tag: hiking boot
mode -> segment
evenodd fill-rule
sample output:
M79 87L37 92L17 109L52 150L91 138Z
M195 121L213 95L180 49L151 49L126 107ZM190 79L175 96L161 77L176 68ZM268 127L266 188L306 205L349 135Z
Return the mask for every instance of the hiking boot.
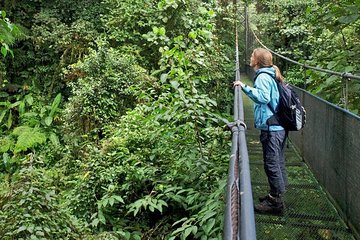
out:
M265 200L264 200L254 207L255 208L255 212L262 214L269 214L282 215L284 212L284 205L281 196L277 197L273 197L269 195L268 196Z
M270 194L265 195L267 196L263 196L258 198L260 202L264 202L263 201L268 199L271 198Z

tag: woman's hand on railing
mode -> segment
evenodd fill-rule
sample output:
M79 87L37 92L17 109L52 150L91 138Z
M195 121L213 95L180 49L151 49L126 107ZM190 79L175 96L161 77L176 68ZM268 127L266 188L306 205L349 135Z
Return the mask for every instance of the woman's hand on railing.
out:
M246 85L244 83L238 80L239 81L234 81L233 86L234 87L239 86L239 84L242 88Z

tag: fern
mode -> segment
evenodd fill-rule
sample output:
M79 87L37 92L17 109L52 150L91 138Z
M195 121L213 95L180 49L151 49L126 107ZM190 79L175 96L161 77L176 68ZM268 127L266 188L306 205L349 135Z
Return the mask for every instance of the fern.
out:
M44 143L46 140L46 135L38 128L33 128L26 126L21 126L16 128L15 128L12 134L16 136L18 136L17 141L14 148L14 153L19 153L17 152L25 151L28 149L40 144Z

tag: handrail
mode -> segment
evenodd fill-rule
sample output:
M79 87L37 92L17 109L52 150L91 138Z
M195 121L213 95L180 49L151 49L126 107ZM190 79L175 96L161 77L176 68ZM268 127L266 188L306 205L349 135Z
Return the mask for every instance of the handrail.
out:
M245 134L246 126L244 122L244 114L241 87L237 85L234 90L235 94L234 101L234 118L235 122L227 125L232 132L232 143L229 167L229 175L227 184L226 205L224 227L224 239L227 240L239 239L246 240L256 240L255 218L254 213L253 198L252 194L250 173L249 160ZM236 64L235 81L240 81L240 69L238 43L238 32L236 26Z

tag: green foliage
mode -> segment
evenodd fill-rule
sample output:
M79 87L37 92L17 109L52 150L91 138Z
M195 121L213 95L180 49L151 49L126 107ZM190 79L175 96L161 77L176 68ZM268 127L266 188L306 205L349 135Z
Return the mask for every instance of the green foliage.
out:
M223 199L229 153L229 133L223 131L221 127L227 120L218 111L228 110L230 96L228 92L228 81L232 74L231 62L224 52L228 47L223 41L230 41L218 33L217 24L221 25L224 12L220 12L216 1L181 0L147 1L84 1L74 4L69 0L60 0L55 3L47 1L13 3L12 14L25 21L31 32L30 38L20 44L19 57L11 67L4 65L9 83L16 84L17 92L2 91L0 111L2 130L5 135L0 139L3 165L0 174L4 179L0 193L11 198L4 198L5 210L0 209L0 224L5 226L3 232L11 238L29 237L33 234L46 239L167 239L171 238L192 239L221 239L224 203ZM11 213L19 225L8 225ZM27 194L31 188L36 188L34 197ZM21 214L29 210L30 217ZM47 225L45 219L51 219ZM81 4L87 5L83 10ZM58 132L59 124L62 132Z
M37 98L39 99L34 100L33 95L30 93L22 97L21 95L15 96L16 102L12 103L8 100L12 100L11 98L4 102L0 102L0 106L4 106L0 110L1 110L0 119L0 124L3 123L2 127L3 126L9 129L15 125L14 123L27 125L31 127L37 127L41 126L46 128L51 126L53 120L57 118L59 113L59 106L62 98L61 93L57 94L53 101L50 105L45 105L42 101L42 97Z
M209 135L210 139L199 142L193 124L185 123L178 125L174 122L164 119L166 115L160 115L156 112L148 111L144 108L137 107L134 111L128 113L116 127L108 129L109 138L103 141L102 149L86 150L91 155L85 155L79 163L80 174L74 189L68 198L72 204L68 206L73 209L73 213L80 218L90 223L93 228L114 230L119 228L123 231L133 232L140 231L150 238L152 234L151 225L155 222L160 233L167 235L171 225L167 223L170 215L171 222L189 215L195 215L199 222L210 212L216 210L218 215L216 227L209 226L208 236L217 236L221 231L221 222L223 207L223 202L219 195L223 194L223 186L219 187L217 194L211 194L217 187L218 179L225 179L228 154L227 148L223 151L218 139L224 138L226 134L222 130L209 127L205 129ZM203 230L199 230L197 237L203 235ZM189 184L194 188L188 188ZM203 209L203 205L209 207ZM204 218L204 222L209 220Z
M252 17L257 24L263 40L264 40L271 45L268 46L289 57L297 60L301 56L308 56L311 52L310 44L306 41L308 37L312 35L311 31L314 27L311 23L304 21L305 15L304 9L316 6L316 1L311 0L305 1L294 1L296 0L289 1L283 0L274 2L272 1L265 0L261 2L261 11L259 15Z
M103 17L103 21L108 33L107 37L112 46L121 48L125 52L135 55L141 61L143 66L156 66L158 59L158 50L148 46L144 47L147 42L142 36L151 30L159 20L161 12L157 8L157 1L140 0L135 2L130 0L106 0L105 4L108 10L108 14Z
M57 17L63 22L68 25L70 25L77 21L82 20L90 22L95 26L91 29L86 30L102 30L101 18L99 17L106 13L106 11L104 3L97 0L78 0L75 5L72 0L57 0L56 2L50 1L43 1L42 4L44 9L53 9L56 13ZM86 32L80 32L85 33Z
M13 109L20 105L21 102L19 101L12 103L8 101L4 102L0 102L0 106L2 106L1 111L2 109L0 116L0 124L1 124L5 125L9 130L12 127L13 123L13 112L12 114Z
M338 6L333 6L329 4L325 4L315 12L311 12L313 21L321 22L327 29L324 31L317 27L317 35L310 39L311 43L315 50L314 59L310 61L310 64L316 64L324 68L339 72L350 72L358 76L360 59L356 54L360 51L358 33L360 22L359 17L354 17L354 11L358 8L346 1L342 1ZM308 80L309 88L324 98L345 108L345 83L347 80L332 76L316 73L309 73L310 76ZM360 84L356 81L349 81L350 86L348 94L348 98L347 107L357 114L360 104L357 88L359 89ZM319 39L332 39L328 42L324 42ZM346 19L351 17L352 21Z
M71 239L78 239L82 232L85 232L80 224L63 209L59 203L55 189L52 185L48 178L48 172L43 169L36 169L32 168L31 163L34 159L34 155L30 155L23 161L31 165L23 168L19 173L14 176L14 180L6 185L2 184L0 199L0 224L2 227L0 233L3 239L58 239L62 238ZM5 185L9 189L4 192Z
M14 57L13 51L8 47L14 43L16 39L23 37L23 33L18 26L11 22L7 16L6 11L2 10L0 12L1 17L0 20L0 34L1 52L4 58L9 53Z
M358 75L359 69L359 40L358 35L360 23L358 11L359 7L352 1L343 0L333 4L329 2L303 1L266 1L261 1L261 8L257 8L262 12L252 19L257 22L258 28L262 37L270 48L291 58L307 64L342 73L348 72ZM309 90L325 99L342 107L345 106L346 97L345 84L346 80L341 78L311 70L305 71L297 66L292 66L279 59L278 63L285 72L288 79L294 83L300 83ZM359 98L357 90L360 84L356 81L352 81L348 92L347 107L357 114L360 104Z
M45 142L46 138L45 134L41 132L38 128L31 128L26 126L23 126L15 128L12 134L16 136L17 140L13 150L14 153L17 153L21 151L26 151L26 150L35 146L38 144L41 144Z
M197 212L190 217L185 217L175 222L172 226L177 226L177 229L171 233L171 237L168 239L175 239L177 235L181 239L185 239L191 236L196 239L222 239L223 233L223 218L224 201L219 201L224 195L224 189L226 184L226 180L224 179L219 181L219 185L217 189L211 194L206 196L202 201L198 202L198 199L201 198L196 192L194 197L194 191L187 192L188 196L186 197L185 202L189 202L192 206L192 211Z
M89 48L95 46L95 40L98 35L98 33L91 22L83 20L79 20L72 23L70 26L62 22L58 17L56 10L46 9L34 15L34 24L32 27L32 40L35 46L36 55L32 56L37 66L28 70L35 73L36 78L27 84L31 85L35 85L38 90L47 92L49 96L65 87L65 82L72 79L70 75L69 78L64 78L62 74L61 68L69 65L75 63L89 53ZM38 52L42 55L37 56Z
M72 96L68 102L65 111L64 120L67 122L66 131L80 135L87 134L91 132L97 133L102 130L104 126L124 114L127 109L133 108L136 102L136 97L129 87L133 85L137 85L141 86L142 83L146 84L149 78L146 74L145 70L138 66L132 56L124 56L121 52L111 48L102 47L97 51L93 51L85 60L74 65L66 74L71 75L78 73L80 77L78 81L69 83L72 89Z
M160 11L173 11L173 21L178 23L177 28L157 25L141 34L153 49L159 50L159 70L153 72L152 76L159 76L160 80L157 84L150 85L146 90L140 88L139 100L145 103L128 112L116 124L114 118L109 120L100 149L94 145L82 148L77 163L67 170L77 176L76 184L67 199L73 203L69 206L75 215L89 223L94 231L108 230L117 231L127 239L148 238L166 238L180 234L190 236L188 228L177 230L179 227L173 223L185 217L198 220L189 222L196 238L205 236L221 238L223 200L216 195L211 195L217 188L219 179L225 179L228 153L225 142L218 139L227 139L228 135L216 126L223 121L215 112L218 104L206 94L213 90L212 83L225 77L221 74L218 79L213 79L209 71L215 72L219 67L223 56L217 51L214 33L214 12L198 2L163 2L157 6ZM115 34L129 34L122 25L121 31ZM196 22L191 21L190 14L194 14L198 17ZM218 211L218 218L211 216L210 211ZM123 10L128 10L129 6L122 5ZM200 228L200 224L207 224L204 229ZM123 18L124 14L120 14L115 17ZM208 203L210 208L201 208ZM156 59L157 54L150 59Z
M48 148L59 146L59 139L53 119L58 120L59 108L61 100L61 94L58 94L50 105L44 105L40 102L35 100L31 94L27 94L23 99L16 102L16 104L10 104L6 102L9 110L9 117L7 122L6 129L1 129L1 131L6 134L0 138L0 142L3 144L0 150L2 157L0 172L4 171L9 174L12 174L19 170L20 164L22 160L22 154L26 154L30 152L34 153L38 150L44 148L45 144L43 143L47 143ZM5 116L7 110L5 109L2 116ZM48 162L46 157L44 162ZM12 112L16 112L13 116Z

